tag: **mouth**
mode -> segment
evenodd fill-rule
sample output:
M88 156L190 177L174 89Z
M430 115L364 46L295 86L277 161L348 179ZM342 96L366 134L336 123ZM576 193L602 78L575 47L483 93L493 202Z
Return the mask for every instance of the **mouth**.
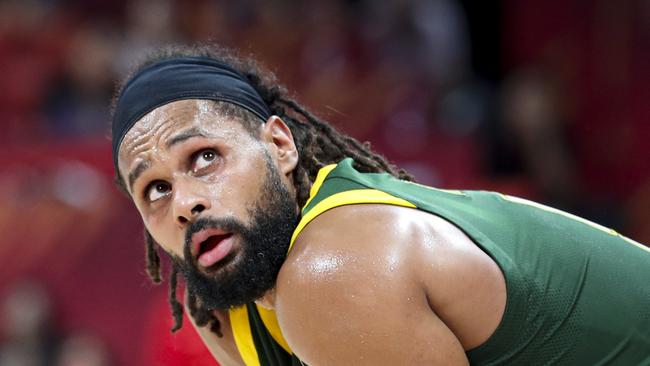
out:
M210 230L206 230L195 234L192 238L192 251L198 263L201 267L208 268L213 267L230 253L233 247L233 243L234 239L232 233L225 233L218 231Z

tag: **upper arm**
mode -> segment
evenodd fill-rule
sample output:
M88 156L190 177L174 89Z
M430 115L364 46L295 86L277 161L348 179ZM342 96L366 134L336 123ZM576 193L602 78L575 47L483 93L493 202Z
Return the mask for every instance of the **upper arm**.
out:
M430 308L424 284L419 281L417 271L410 267L412 253L405 249L417 231L407 220L401 221L390 213L362 206L344 206L322 214L317 225L310 224L304 231L278 277L277 287L276 312L285 337L298 356L310 365L440 364L448 365L468 364L462 345L454 334ZM363 211L363 223L359 225L359 210ZM322 230L328 226L336 230Z

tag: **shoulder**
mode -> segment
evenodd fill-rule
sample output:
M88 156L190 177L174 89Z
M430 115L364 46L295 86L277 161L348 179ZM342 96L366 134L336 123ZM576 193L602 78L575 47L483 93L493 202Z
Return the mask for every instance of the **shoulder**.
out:
M438 281L425 281L423 276L436 275L436 247L445 245L449 223L429 214L413 209L387 205L364 205L339 206L322 214L308 225L301 233L278 277L276 291L276 312L285 337L297 354L309 363L326 359L325 364L371 364L394 363L398 364L465 363L463 345L432 309L428 286Z
M337 207L323 213L306 226L297 239L280 273L280 279L296 277L315 282L308 285L322 286L322 276L348 278L358 281L365 278L370 281L377 276L420 283L424 291L442 297L446 293L455 293L460 281L481 277L500 272L495 262L475 244L470 238L451 222L421 210L385 204L358 204ZM369 271L376 275L369 279L362 274Z
M278 294L291 296L299 286L306 286L317 291L327 291L329 283L346 283L350 282L368 284L380 281L386 283L397 282L402 288L407 283L417 283L418 270L410 266L423 249L423 245L432 235L422 215L431 216L413 209L381 204L359 204L341 206L324 212L307 225L298 237L282 268L278 278ZM291 287L281 287L283 281L291 281ZM341 289L333 286L332 291L338 291Z

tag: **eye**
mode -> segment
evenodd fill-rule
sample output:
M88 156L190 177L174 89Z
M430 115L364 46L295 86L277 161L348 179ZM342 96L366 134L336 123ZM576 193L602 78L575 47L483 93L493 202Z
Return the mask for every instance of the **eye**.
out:
M193 170L196 171L200 170L212 164L217 157L216 151L212 149L206 149L202 150L196 154L194 159Z
M152 202L156 201L170 194L171 190L171 186L169 183L162 181L156 181L151 184L147 187L146 195L149 201Z

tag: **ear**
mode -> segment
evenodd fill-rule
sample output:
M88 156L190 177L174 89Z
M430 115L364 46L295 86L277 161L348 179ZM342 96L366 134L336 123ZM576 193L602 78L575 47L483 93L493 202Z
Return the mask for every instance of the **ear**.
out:
M295 168L298 162L298 152L290 129L280 117L273 115L266 122L262 127L261 136L261 140L268 145L269 151L276 162L279 170L285 176L292 172Z

